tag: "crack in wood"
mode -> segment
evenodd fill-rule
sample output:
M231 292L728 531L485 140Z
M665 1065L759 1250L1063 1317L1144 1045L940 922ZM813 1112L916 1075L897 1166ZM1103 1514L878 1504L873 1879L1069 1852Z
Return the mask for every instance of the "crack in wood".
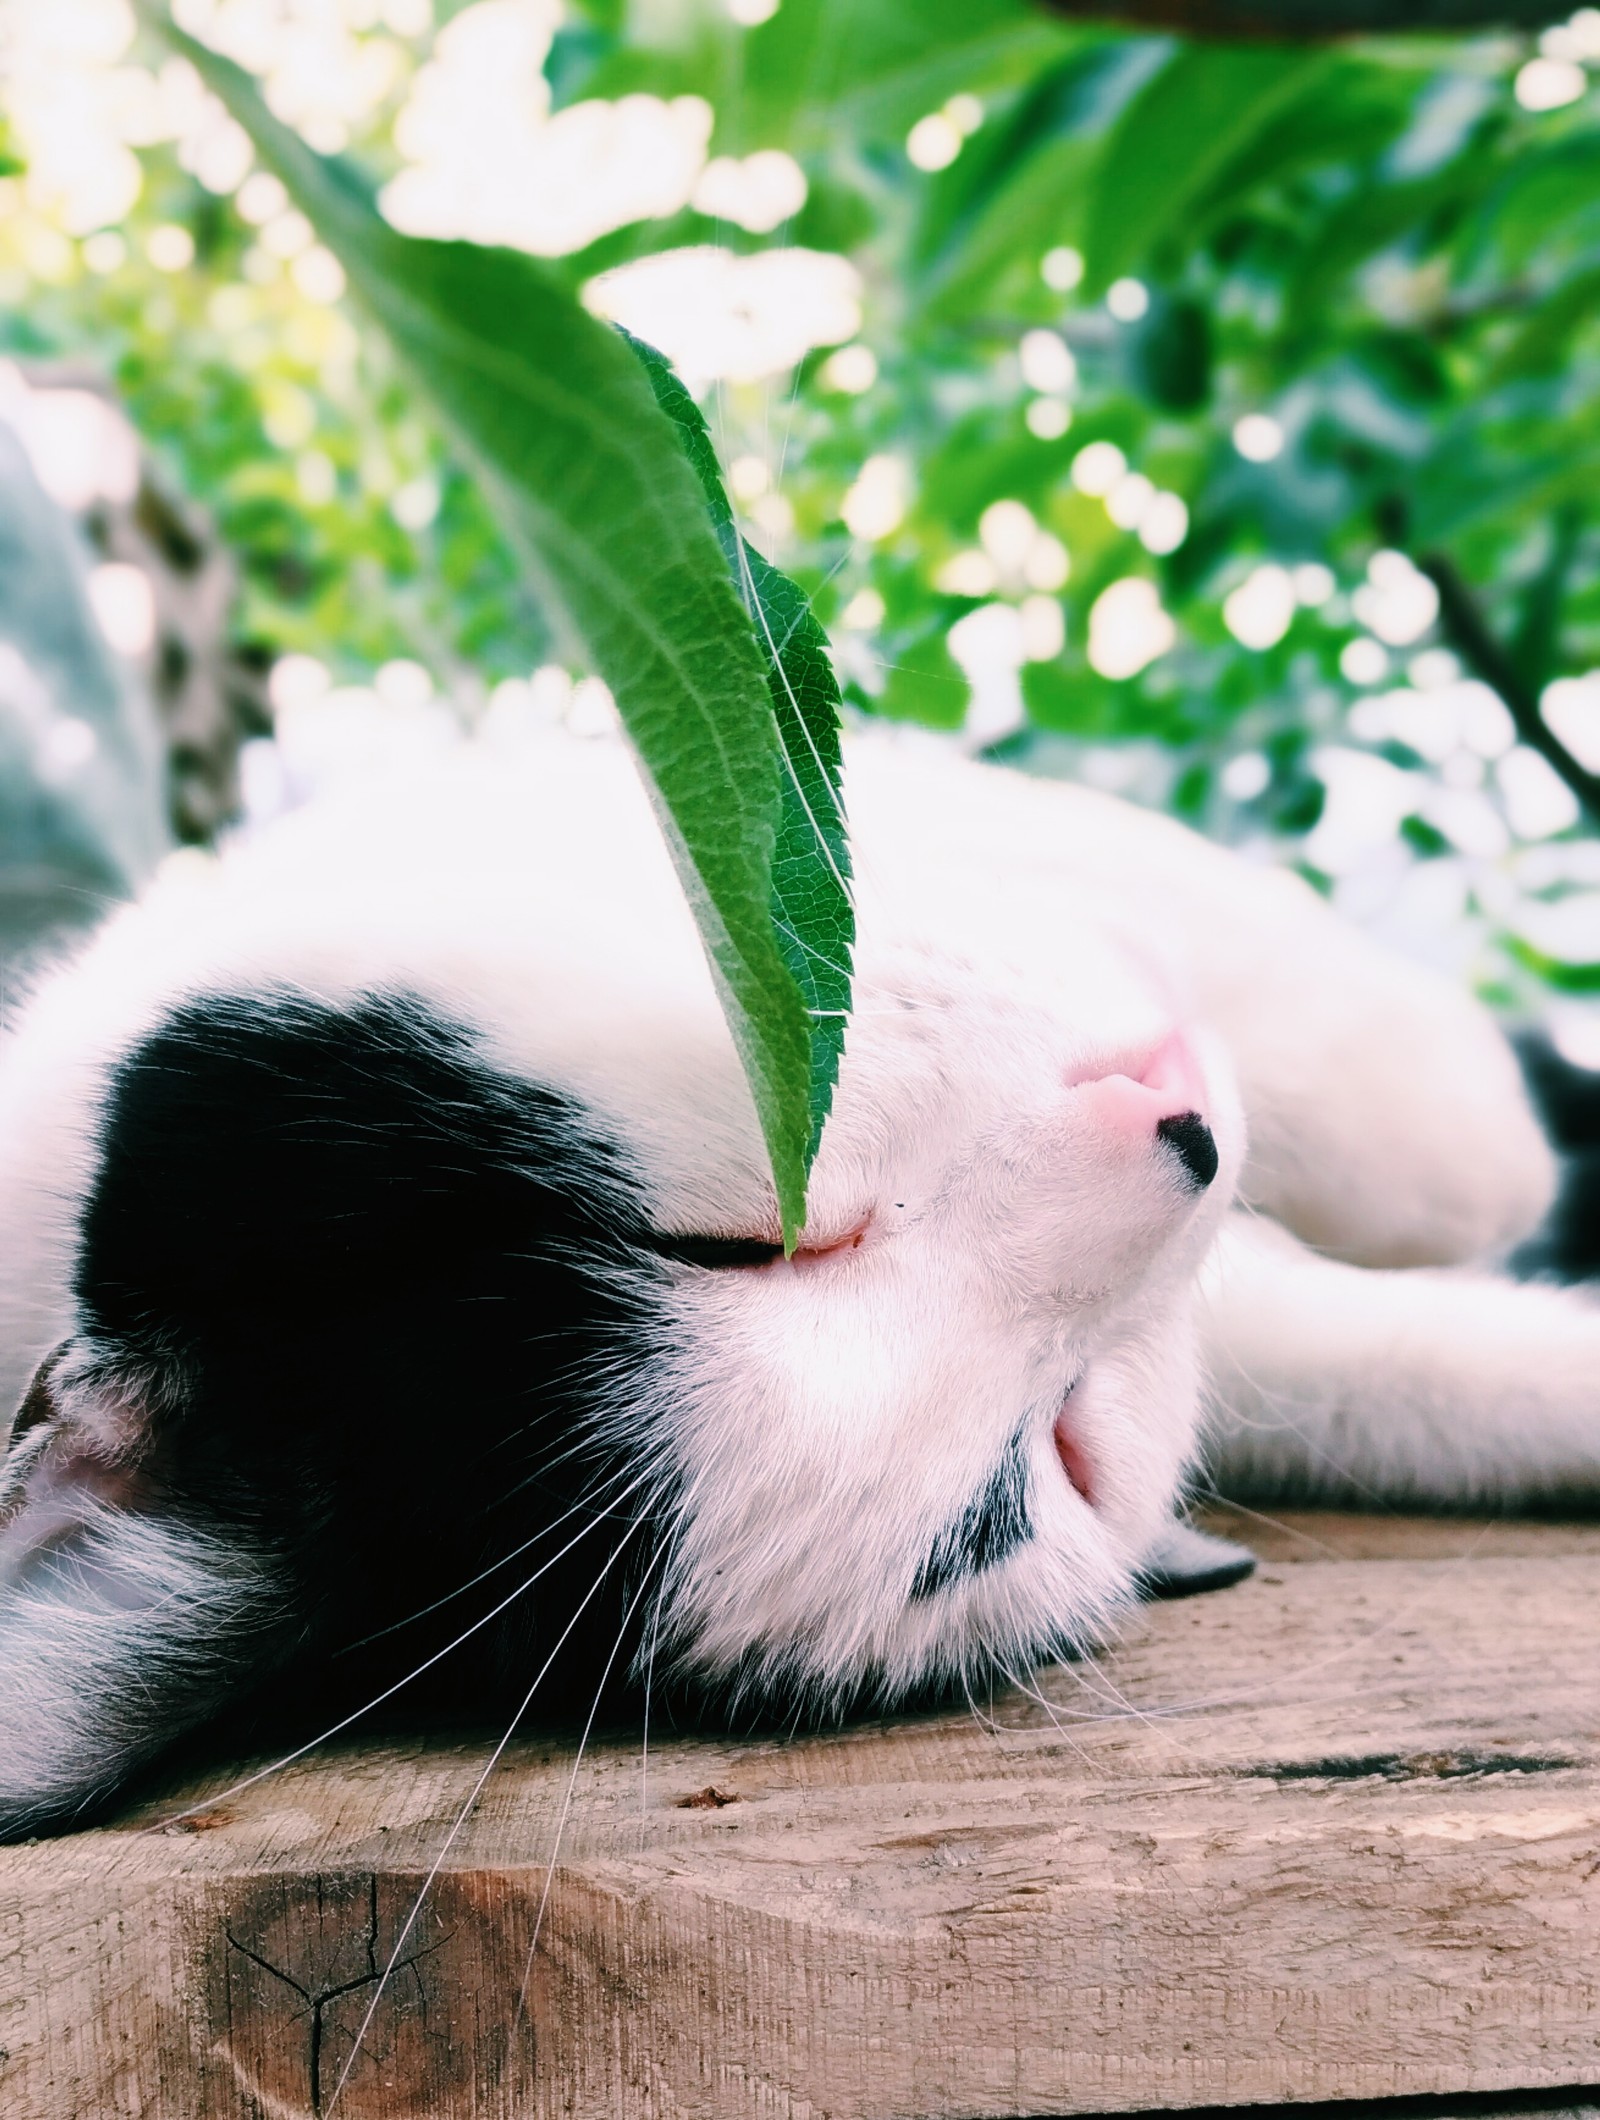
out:
M305 2002L310 2013L307 2073L310 2110L315 2120L323 2120L322 2069L327 2007L350 1993L380 1984L421 1963L450 1941L450 1933L389 1966L379 1967L377 1948L379 1922L377 1873L367 1876L367 1916L364 1942L368 1970L347 1980L312 1990L236 1935L230 1927L223 1927L228 1944L261 1970L285 1985Z
M1496 1775L1551 1773L1579 1769L1585 1762L1562 1754L1512 1754L1460 1751L1335 1755L1313 1760L1263 1763L1234 1770L1239 1778L1267 1778L1281 1783L1305 1780L1334 1780L1349 1781L1380 1778L1390 1782L1475 1779Z

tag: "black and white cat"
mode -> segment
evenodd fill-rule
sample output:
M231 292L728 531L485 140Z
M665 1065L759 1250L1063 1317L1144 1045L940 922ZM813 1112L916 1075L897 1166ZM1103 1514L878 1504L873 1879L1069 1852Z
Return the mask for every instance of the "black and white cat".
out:
M349 1710L419 1670L415 1693L500 1714L541 1684L535 1714L653 1678L685 1700L791 1717L973 1683L1094 1642L1132 1597L1200 1455L1228 1490L1503 1506L1600 1492L1600 1312L1574 1293L1458 1270L1500 1256L1546 1213L1556 1172L1510 1051L1488 1016L1448 984L1371 946L1296 879L1249 866L1167 821L1087 791L863 742L848 769L860 927L856 1010L800 1252L784 1261L760 1133L687 910L627 753L617 743L552 739L513 765L467 753L430 776L315 804L212 862L174 872L37 990L0 1063L0 1387L19 1410L0 1486L0 1830L68 1816L263 1681Z

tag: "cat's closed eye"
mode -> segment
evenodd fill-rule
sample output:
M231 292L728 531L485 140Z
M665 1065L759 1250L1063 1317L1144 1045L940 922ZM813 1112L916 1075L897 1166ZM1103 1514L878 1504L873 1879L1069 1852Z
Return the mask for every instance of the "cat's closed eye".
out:
M783 1256L783 1244L759 1239L697 1235L674 1235L658 1239L658 1248L664 1257L682 1263L715 1270L766 1265Z
M674 1261L713 1270L765 1266L784 1258L783 1244L766 1239L692 1234L664 1236L655 1240L659 1254ZM859 1249L866 1240L871 1220L870 1215L850 1227L842 1235L811 1243L800 1242L792 1255L794 1262L801 1265L845 1255Z

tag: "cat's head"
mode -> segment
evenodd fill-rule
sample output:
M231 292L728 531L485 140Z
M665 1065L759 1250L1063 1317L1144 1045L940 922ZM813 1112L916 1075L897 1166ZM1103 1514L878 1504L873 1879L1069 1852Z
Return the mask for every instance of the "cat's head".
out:
M525 924L503 928L458 862L459 931L395 877L330 921L327 893L227 882L207 907L134 914L38 1005L8 1107L46 1141L81 1132L73 1199L11 1143L10 1216L49 1195L66 1331L35 1379L0 1503L0 1818L27 1824L104 1789L267 1669L329 1668L332 1651L375 1633L383 1646L338 1660L335 1704L352 1706L465 1631L442 1663L489 1711L520 1696L548 1656L570 1696L644 1669L741 1711L816 1712L967 1682L1091 1640L1132 1593L1195 1447L1199 1388L1190 1312L1196 1275L1242 1162L1243 1124L1225 1055L1175 1012L1159 978L1095 924L983 953L911 932L865 887L855 1012L798 1252L784 1258L760 1135L728 1036L674 893L642 939L639 879L628 877L614 947L589 937L531 976Z
M794 1257L782 1257L767 1188L753 1158L730 1158L721 1171L657 1142L653 1220L686 1238L665 1305L672 1328L647 1392L617 1415L618 1433L675 1464L678 1492L666 1640L696 1673L731 1687L816 1704L966 1679L1088 1641L1126 1598L1169 1513L1196 1442L1198 1380L1190 1311L1196 1272L1237 1177L1244 1131L1225 1056L1203 1032L1175 1026L1136 968L1082 937L1047 981L909 950L876 961L863 981L839 1093L814 1173L807 1230Z

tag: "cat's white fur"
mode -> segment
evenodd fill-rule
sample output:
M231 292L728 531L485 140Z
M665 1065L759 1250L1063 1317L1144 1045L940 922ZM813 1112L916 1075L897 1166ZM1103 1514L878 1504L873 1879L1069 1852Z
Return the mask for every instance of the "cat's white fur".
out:
M1170 822L1089 791L863 741L848 772L859 920L857 996L838 1093L813 1179L805 1256L763 1267L680 1275L677 1344L644 1398L611 1414L641 1455L672 1458L686 1503L672 1562L672 1641L699 1670L788 1674L826 1695L872 1667L895 1683L1094 1634L1119 1607L1194 1462L1207 1407L1217 1482L1442 1502L1600 1490L1600 1315L1578 1296L1467 1276L1536 1224L1552 1196L1554 1169L1508 1049L1485 1012L1444 980L1375 948L1293 877L1244 863ZM290 990L332 1003L403 989L473 1027L494 1065L572 1094L631 1150L663 1231L777 1235L762 1139L684 899L626 752L611 742L554 740L513 764L476 755L300 812L213 862L192 861L120 915L19 1014L0 1065L0 1389L14 1405L36 1364L73 1326L68 1278L107 1069L182 998ZM1036 1535L997 1565L932 1596L910 1596L918 1560L1022 1431ZM1122 1088L1174 1034L1221 1155L1216 1183L1195 1193ZM10 1732L51 1717L38 1689L89 1687L95 1659L21 1657L0 1624L0 1783ZM1090 1500L1072 1486L1052 1437L1061 1410L1092 1476Z

